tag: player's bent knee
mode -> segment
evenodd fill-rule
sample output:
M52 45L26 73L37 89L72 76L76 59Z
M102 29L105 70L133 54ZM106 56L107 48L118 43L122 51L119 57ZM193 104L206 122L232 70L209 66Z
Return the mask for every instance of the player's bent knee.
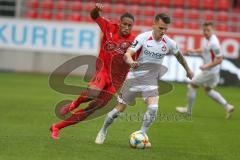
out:
M186 86L189 88L197 89L198 87L198 85L191 83Z
M159 96L154 96L156 97L152 97L144 98L145 103L149 106L149 105L154 104L152 105L157 104L158 104Z
M116 107L115 107L119 112L123 112L125 110L126 106L127 105L119 102L118 103Z
M214 90L212 89L208 90L205 90L206 95L209 95L207 96L212 97L212 95L214 92Z
M205 87L204 89L207 94L209 94L209 92L213 89L209 87Z

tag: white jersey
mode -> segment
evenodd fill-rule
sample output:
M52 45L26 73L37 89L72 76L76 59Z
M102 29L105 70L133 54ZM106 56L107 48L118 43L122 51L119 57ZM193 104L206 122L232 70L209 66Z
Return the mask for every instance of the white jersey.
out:
M213 61L215 57L219 57L223 56L221 52L220 42L219 41L216 35L212 35L209 40L205 38L203 44L204 44L203 49L202 58L203 56L204 64L208 64L212 62ZM209 69L208 71L214 74L219 73L220 71L220 64L214 67Z
M136 37L135 40L129 49L139 54L137 61L139 65L136 69L131 69L121 90L120 95L118 98L118 101L125 104L131 104L134 100L138 92L141 92L143 98L152 97L156 97L159 95L158 88L158 79L167 72L167 69L161 65L165 56L168 54L177 54L179 50L176 43L172 39L165 35L158 41L154 40L153 35L153 31L149 31L141 34Z
M133 43L130 47L129 49L135 52L140 52L139 56L137 60L140 64L145 63L153 63L162 64L163 60L164 57L168 54L176 54L179 50L177 45L176 42L169 37L165 35L163 35L162 39L158 41L154 40L153 35L153 31L149 31L141 34L136 37Z

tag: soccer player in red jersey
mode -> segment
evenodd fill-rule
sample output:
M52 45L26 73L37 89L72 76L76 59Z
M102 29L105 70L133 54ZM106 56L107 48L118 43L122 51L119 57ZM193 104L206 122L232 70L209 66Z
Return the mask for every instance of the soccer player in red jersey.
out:
M96 110L106 105L110 101L112 97L122 85L124 81L129 70L129 65L124 62L123 56L127 49L136 36L131 33L134 21L134 17L128 13L123 14L120 18L119 24L110 21L100 16L100 10L101 12L104 6L100 3L96 3L95 8L91 12L91 16L94 21L98 24L101 29L103 33L103 38L101 42L101 46L100 51L98 58L96 62L96 72L93 78L90 82L87 90L82 92L80 96L70 104L65 106L60 109L60 114L63 116L70 112L79 106L80 104L91 101L87 107L83 109L80 109L72 114L69 118L58 123L52 125L50 129L51 133L51 137L54 139L58 139L58 135L59 131L63 128L77 123L85 119Z

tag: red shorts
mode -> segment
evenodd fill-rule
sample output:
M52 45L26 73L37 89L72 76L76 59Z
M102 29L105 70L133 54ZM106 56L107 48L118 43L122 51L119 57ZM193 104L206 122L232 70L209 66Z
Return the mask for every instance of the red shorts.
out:
M96 74L89 83L88 85L91 86L98 88L100 90L101 90L114 94L116 93L118 88L117 89L112 85L112 81L109 75L104 71L101 71L97 73Z

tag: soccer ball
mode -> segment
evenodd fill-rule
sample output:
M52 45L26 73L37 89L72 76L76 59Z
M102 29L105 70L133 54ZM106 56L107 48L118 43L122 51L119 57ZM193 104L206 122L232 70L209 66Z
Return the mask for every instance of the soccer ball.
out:
M130 138L129 143L132 148L144 149L149 140L147 135L141 131L137 131L133 132L130 136Z

